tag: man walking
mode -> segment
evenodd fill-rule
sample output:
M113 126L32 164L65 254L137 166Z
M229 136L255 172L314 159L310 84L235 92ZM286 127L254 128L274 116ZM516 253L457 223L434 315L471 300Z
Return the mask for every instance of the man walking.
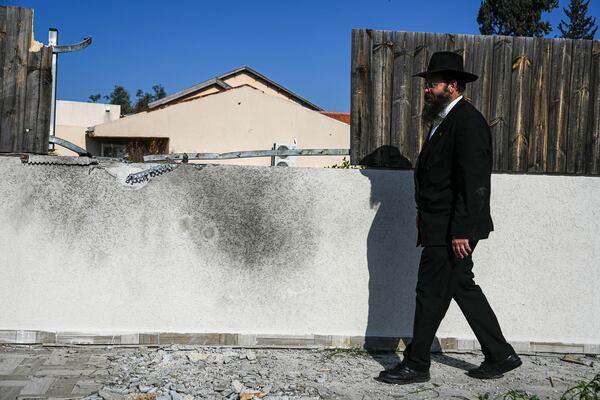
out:
M477 80L477 76L464 71L462 56L451 52L437 52L432 55L427 71L415 75L425 79L425 104L422 117L431 128L415 167L415 194L417 209L418 244L423 247L419 268L416 292L416 306L412 342L405 348L403 361L395 367L380 374L380 379L386 382L403 384L430 380L430 349L436 333L452 299L456 301L481 345L485 359L479 367L467 372L471 377L483 379L497 378L521 365L521 361L510 344L505 340L496 317L481 289L474 281L472 254L479 240L486 239L493 227L490 211L490 187L492 164L492 146L490 130L485 119L477 109L462 97L466 83Z

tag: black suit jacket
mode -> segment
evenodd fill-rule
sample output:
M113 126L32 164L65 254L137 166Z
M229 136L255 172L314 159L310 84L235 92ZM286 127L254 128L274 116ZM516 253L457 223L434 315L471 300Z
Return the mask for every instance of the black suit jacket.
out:
M475 107L462 98L451 110L437 129L432 138L427 140L420 153L414 170L415 186L415 198L419 215L419 235L416 246L448 245L453 238L476 240L486 239L493 230L493 224L490 213L490 186L492 166L492 145L490 129L485 119Z

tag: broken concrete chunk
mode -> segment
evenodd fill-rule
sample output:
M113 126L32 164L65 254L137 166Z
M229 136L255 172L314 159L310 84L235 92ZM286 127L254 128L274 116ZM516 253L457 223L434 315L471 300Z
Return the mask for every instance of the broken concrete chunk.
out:
M202 353L196 351L192 351L187 354L187 356L190 361L195 363L201 361L206 361L210 355Z
M104 387L97 393L106 400L124 400L126 396L128 393L128 389L126 388L106 387Z
M169 391L169 395L171 396L171 400L184 400L184 397L180 394L178 392L174 391L170 390L172 391Z
M233 380L231 386L235 393L241 393L245 388L244 384L237 380Z

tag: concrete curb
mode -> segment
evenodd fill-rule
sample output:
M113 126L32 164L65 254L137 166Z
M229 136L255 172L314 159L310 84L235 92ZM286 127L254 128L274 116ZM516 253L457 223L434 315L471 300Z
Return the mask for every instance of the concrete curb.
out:
M148 333L107 334L72 332L53 332L33 330L0 330L0 344L21 344L28 345L32 344L67 345L131 345L135 346L178 345L232 346L265 348L349 348L364 347L367 342L369 348L384 350L403 350L410 339L406 337L378 337L327 335L280 335L258 334L208 333L174 333L170 332ZM518 353L540 352L549 353L600 354L600 344L562 343L558 342L512 341L511 344ZM469 352L481 350L477 340L453 338L437 338L432 347L432 351L451 352Z

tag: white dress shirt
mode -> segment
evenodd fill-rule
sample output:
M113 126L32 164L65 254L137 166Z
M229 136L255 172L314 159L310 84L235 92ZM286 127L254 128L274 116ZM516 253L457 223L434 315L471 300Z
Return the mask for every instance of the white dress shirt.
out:
M438 115L435 119L433 125L433 127L428 138L431 139L437 129L443 120L451 110L463 97L462 95L447 105L445 109L441 112Z

